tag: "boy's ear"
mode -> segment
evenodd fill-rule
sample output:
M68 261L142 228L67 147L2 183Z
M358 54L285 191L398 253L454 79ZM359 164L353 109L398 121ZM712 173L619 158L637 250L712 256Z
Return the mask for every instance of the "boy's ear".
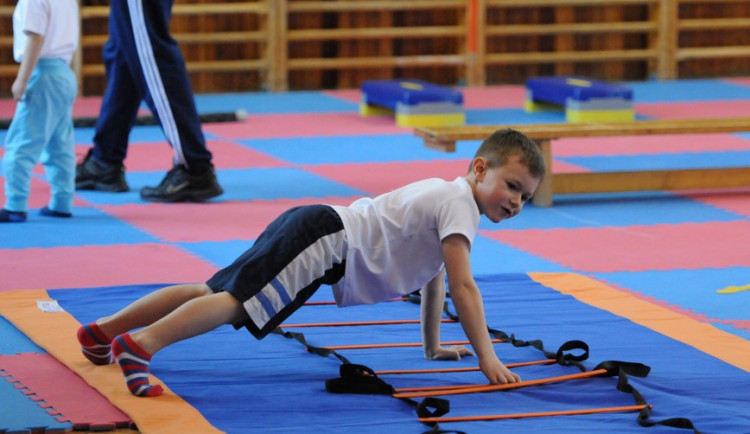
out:
M483 157L476 157L472 162L472 170L475 177L478 178L483 177L483 175L487 169L487 160Z

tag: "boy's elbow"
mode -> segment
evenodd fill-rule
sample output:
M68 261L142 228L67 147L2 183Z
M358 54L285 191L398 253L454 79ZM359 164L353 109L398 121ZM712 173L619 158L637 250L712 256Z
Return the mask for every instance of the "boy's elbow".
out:
M476 285L473 281L467 281L463 281L455 282L449 282L449 288L451 297L462 296L468 297L479 293L478 287Z

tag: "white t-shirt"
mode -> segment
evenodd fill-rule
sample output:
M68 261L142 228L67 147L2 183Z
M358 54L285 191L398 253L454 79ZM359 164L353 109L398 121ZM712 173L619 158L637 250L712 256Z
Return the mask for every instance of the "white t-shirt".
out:
M333 286L334 297L339 306L375 303L406 294L422 287L438 274L444 265L441 241L451 234L462 234L472 243L477 231L480 215L470 185L462 176L451 182L435 178L416 182L377 197L359 199L347 207L333 206L341 218L346 232L347 242L345 274L343 279Z
M26 30L44 36L44 41L42 46L40 58L62 58L69 64L79 43L80 36L79 23L79 12L77 0L18 0L13 16L14 44L14 60L19 63L22 61L27 39Z

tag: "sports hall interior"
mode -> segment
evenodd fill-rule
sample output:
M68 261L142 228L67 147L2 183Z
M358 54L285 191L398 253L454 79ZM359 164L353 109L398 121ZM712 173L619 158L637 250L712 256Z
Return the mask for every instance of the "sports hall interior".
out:
M132 130L125 167L130 193L76 192L72 219L50 219L37 215L50 196L42 166L34 168L28 222L0 225L0 433L94 431L160 433L423 433L427 432L590 433L750 433L750 86L750 2L734 0L176 0L170 30L183 52L206 138L224 194L205 203L146 203L137 195L140 187L157 184L171 164L172 151L144 104L141 123ZM367 306L337 308L326 285L277 332L260 341L227 325L159 352L152 363L154 380L168 390L161 398L138 398L129 394L117 365L93 367L82 357L75 330L164 285L204 281L247 249L272 219L292 206L316 203L346 205L363 196L375 196L421 179L462 177L481 140L476 133L510 126L536 135L550 166L545 200L527 204L519 216L496 225L483 218L470 255L498 356L524 379L523 388L487 390L475 357L440 362L424 360L420 344L418 296ZM108 0L81 0L81 46L71 66L78 76L79 96L74 105L76 155L80 160L90 148L106 82L101 50L107 39ZM392 110L363 117L363 83L416 81L460 93L465 120L460 124L399 125ZM570 121L564 107L528 110L528 80L542 77L595 81L632 90L632 119ZM14 0L0 0L0 144L16 108L9 90L18 70L12 54ZM448 297L441 336L446 343L465 340ZM325 387L351 378L378 388L341 391Z

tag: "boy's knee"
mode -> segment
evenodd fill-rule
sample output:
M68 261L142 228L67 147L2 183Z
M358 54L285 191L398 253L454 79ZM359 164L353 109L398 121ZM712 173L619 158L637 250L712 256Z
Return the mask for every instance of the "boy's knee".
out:
M210 295L214 293L209 286L204 283L201 284L196 284L188 285L191 291L194 292L195 297Z

